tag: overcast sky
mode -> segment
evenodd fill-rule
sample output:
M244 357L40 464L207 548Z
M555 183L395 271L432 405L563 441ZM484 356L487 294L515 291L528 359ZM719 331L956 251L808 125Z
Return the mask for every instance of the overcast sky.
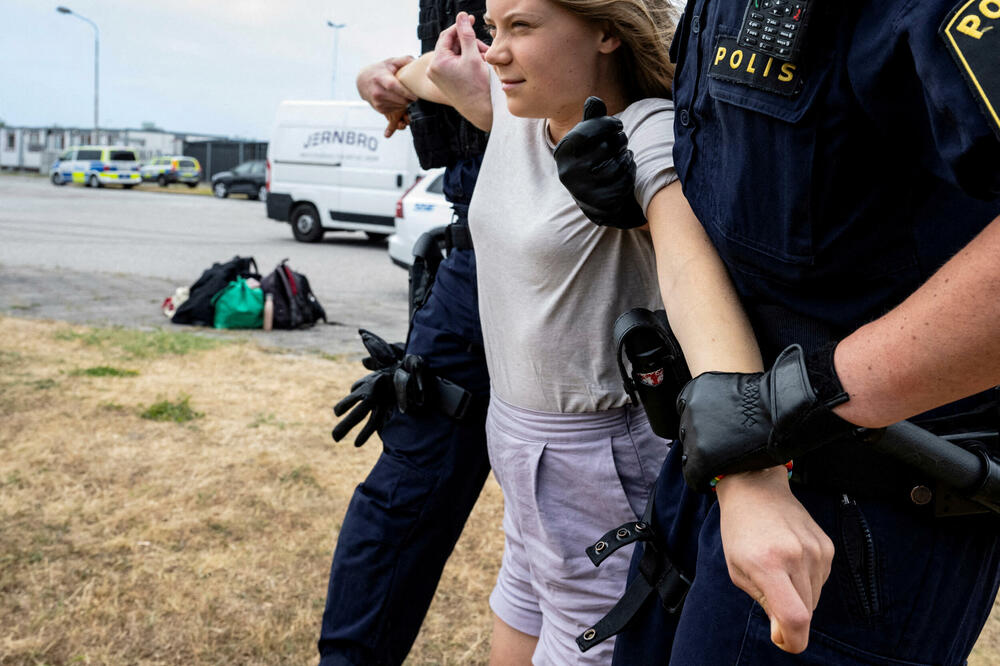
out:
M326 25L328 20L347 25L339 33L336 98L358 99L353 80L361 67L380 58L420 51L416 36L417 0L53 0L0 0L0 119L12 126L92 127L94 30L81 19L55 12L60 3L95 22L100 30L100 126L137 128L145 121L171 131L217 134L267 140L278 102L291 99L330 99L333 86L334 30Z

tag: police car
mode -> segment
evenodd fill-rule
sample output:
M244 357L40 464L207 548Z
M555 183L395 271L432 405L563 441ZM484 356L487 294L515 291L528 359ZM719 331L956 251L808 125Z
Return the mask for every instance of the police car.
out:
M448 225L452 219L452 207L445 198L443 191L444 169L432 169L403 195L396 204L395 225L396 233L389 237L388 248L389 255L394 264L408 269L413 260L413 246L422 234L432 229Z
M128 190L141 182L139 167L134 150L128 147L108 146L76 146L63 152L50 168L50 179L53 184L60 186L70 182L84 184L90 187L100 187L111 184L121 185Z
M156 181L162 188L171 183L183 183L193 189L201 179L202 171L199 161L193 157L183 156L164 156L155 158L149 163L140 168L140 176L143 181Z

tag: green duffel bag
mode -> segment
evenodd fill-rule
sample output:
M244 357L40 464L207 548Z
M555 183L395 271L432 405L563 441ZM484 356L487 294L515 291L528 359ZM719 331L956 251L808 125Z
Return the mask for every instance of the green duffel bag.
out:
M234 329L263 328L263 316L264 296L261 288L252 288L243 277L238 277L215 295L212 300L215 309L214 316L214 327L218 329Z

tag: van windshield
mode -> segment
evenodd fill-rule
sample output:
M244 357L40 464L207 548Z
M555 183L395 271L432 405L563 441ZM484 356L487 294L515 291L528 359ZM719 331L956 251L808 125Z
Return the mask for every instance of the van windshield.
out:
M115 150L110 152L110 159L113 161L136 161L135 155L133 151Z

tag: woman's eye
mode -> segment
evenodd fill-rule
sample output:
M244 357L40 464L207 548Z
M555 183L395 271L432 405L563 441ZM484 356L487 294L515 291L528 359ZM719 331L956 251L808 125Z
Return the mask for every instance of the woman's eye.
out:
M495 37L496 33L496 26L492 25L486 25L486 30L491 37Z

